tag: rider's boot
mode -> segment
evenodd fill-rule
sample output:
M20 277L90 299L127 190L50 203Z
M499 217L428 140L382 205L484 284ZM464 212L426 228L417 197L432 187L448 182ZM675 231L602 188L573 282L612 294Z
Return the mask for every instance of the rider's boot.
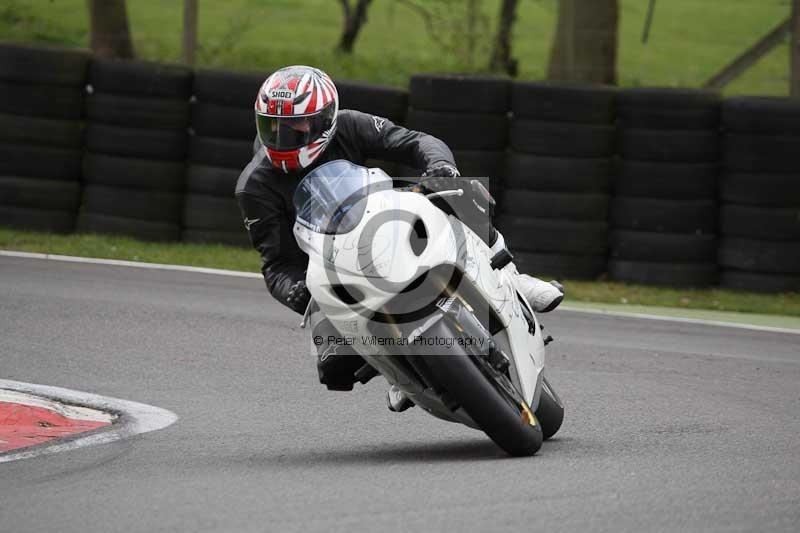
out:
M325 384L328 390L343 391L347 391L352 390L355 383L358 379L355 375L365 364L364 359L358 354L344 346L328 345L324 351L318 353L318 359L317 366L320 383Z
M560 283L554 280L549 282L544 281L526 274L521 274L517 273L517 283L520 291L527 300L535 312L544 313L554 310L562 301L564 297L564 288ZM492 254L496 254L506 248L504 236L497 230L495 240L491 247ZM503 268L513 268L513 272L517 272L516 268L512 263Z
M564 291L563 287L559 282L554 280L547 282L525 274L520 274L517 280L520 290L528 301L535 312L542 313L546 313L552 311L563 301L564 295Z
M312 334L317 354L317 366L320 382L330 390L345 391L352 390L354 383L358 380L357 373L366 363L362 357L349 345L344 342L340 334L326 318L322 318L321 314L313 313L310 319L314 324Z
M390 389L387 392L387 405L390 411L397 412L402 412L414 406L415 405L412 400L407 397L404 392L394 385L391 385Z

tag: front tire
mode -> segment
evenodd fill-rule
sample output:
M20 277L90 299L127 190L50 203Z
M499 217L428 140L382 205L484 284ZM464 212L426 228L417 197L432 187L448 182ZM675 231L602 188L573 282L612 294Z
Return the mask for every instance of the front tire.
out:
M535 413L542 427L543 439L547 440L557 433L562 424L564 415L564 408L558 396L544 376L540 397L539 404Z
M512 456L530 456L538 451L543 441L543 430L536 417L525 403L518 405L517 400L510 398L492 383L491 379L482 372L477 363L467 354L439 354L424 358L430 371L452 399L460 405L480 428L501 448Z

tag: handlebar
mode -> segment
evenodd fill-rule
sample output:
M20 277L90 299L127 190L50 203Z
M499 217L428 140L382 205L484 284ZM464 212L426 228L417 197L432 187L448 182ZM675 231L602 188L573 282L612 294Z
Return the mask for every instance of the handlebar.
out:
M457 197L463 196L464 192L463 189L458 189L454 190L449 190L431 193L426 195L426 198L430 199L450 197L456 196Z

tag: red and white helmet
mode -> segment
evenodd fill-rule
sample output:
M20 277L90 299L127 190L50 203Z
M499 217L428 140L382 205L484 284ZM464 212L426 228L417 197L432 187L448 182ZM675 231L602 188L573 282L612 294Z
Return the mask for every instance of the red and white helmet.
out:
M269 76L260 89L255 102L256 124L259 138L272 165L288 173L308 167L325 149L335 133L338 108L338 95L335 85L328 75L318 69L306 66L290 66L281 69Z

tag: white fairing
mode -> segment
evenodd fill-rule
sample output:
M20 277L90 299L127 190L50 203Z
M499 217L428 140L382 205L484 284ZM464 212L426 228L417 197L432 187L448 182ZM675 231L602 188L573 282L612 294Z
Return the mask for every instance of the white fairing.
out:
M535 334L531 336L522 309L523 299L519 297L515 284L516 271L512 264L502 270L493 270L490 265L491 253L489 247L468 228L436 207L423 194L393 190L384 190L368 195L363 218L350 232L338 235L326 235L315 232L300 223L295 223L294 230L298 244L310 256L306 280L309 291L321 310L343 336L353 340L353 347L392 383L404 390L415 402L438 416L452 419L443 407L410 384L410 380L392 368L387 368L377 356L389 354L392 348L363 342L373 335L368 328L371 314L345 304L330 289L336 283L358 288L364 294L361 309L378 310L421 274L438 265L455 265L461 263L465 275L461 282L473 285L484 299L486 306L494 309L505 328L494 337L511 358L511 380L534 410L537 406L544 359L544 345L537 321ZM413 230L413 219L419 217L427 228L428 244L418 256L412 248L410 236ZM386 176L380 169L369 169L370 175L383 180Z

